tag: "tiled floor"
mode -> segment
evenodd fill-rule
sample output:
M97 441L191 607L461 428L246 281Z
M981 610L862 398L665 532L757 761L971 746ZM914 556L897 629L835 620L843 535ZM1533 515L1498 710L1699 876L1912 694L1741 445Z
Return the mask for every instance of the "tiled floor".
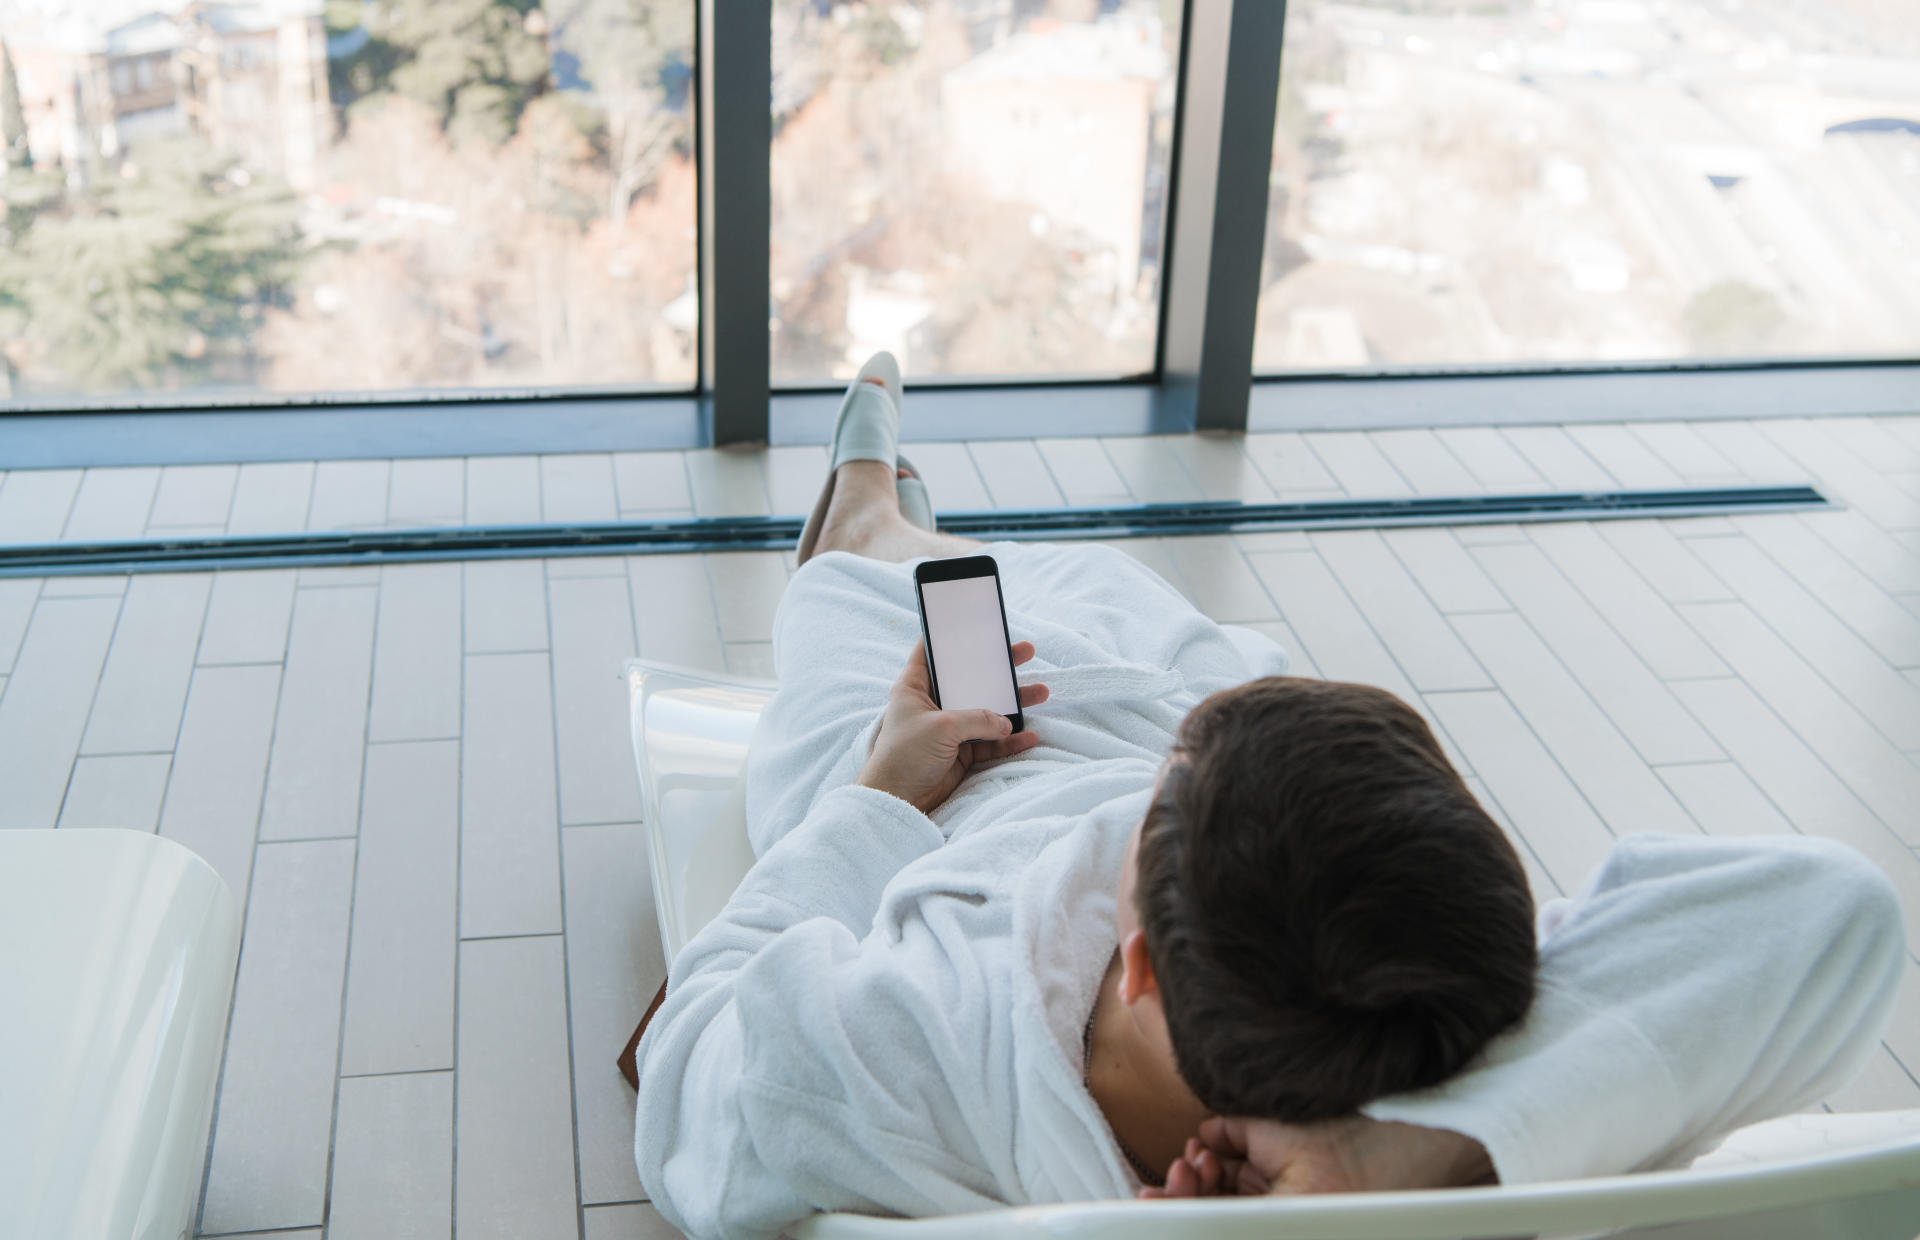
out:
M620 1238L669 1234L645 1204L630 1162L631 1099L611 1060L664 970L654 933L619 666L631 654L771 675L769 624L790 560L776 552L0 581L0 827L123 825L175 837L209 858L247 905L247 921L201 1222L203 1234L356 1237ZM1541 894L1572 889L1617 833L1640 829L1826 833L1867 851L1900 885L1920 942L1920 419L926 445L912 453L943 507L1392 494L1816 479L1850 507L1819 514L1142 540L1123 544L1219 619L1261 627L1295 652L1300 671L1384 684L1423 707L1489 804L1514 827ZM149 535L800 510L820 481L820 450L15 472L0 479L0 542ZM1886 1048L1835 1108L1920 1106L1920 966L1914 967Z

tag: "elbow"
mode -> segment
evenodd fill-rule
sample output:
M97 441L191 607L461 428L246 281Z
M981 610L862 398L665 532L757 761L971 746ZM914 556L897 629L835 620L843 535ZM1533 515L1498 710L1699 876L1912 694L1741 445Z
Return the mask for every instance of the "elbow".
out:
M1861 852L1835 841L1808 837L1782 859L1783 881L1789 889L1781 909L1806 908L1812 915L1806 924L1823 927L1827 941L1822 959L1843 979L1867 993L1882 992L1890 1002L1905 964L1907 931L1900 895L1887 875Z

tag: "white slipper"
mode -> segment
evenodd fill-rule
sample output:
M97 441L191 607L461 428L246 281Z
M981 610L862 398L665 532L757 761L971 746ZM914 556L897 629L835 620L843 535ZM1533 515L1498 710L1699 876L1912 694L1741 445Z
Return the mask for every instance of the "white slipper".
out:
M898 458L899 407L894 393L899 387L898 365L890 354L881 351L864 364L847 389L839 409L832 442L828 476L802 531L796 558L802 563L811 557L832 496L838 468L852 460L874 460L894 465ZM881 378L881 385L868 382L869 378Z
M928 531L936 530L935 516L927 487L912 463L902 455L897 458L897 468L906 471L909 476L896 479L900 511L911 524Z

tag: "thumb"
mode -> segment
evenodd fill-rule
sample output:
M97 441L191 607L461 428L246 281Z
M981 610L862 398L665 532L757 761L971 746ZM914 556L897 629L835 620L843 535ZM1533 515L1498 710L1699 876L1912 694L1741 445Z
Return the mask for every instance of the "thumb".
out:
M1006 717L990 710L982 709L952 712L958 738L966 741L997 739L1011 735L1011 723Z

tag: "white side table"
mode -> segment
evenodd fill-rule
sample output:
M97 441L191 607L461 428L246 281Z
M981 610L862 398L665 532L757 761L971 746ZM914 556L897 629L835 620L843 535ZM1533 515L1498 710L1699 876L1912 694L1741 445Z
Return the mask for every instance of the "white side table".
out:
M212 868L185 848L156 836L127 830L0 831L0 1237L172 1240L191 1235L239 945L240 919L234 896Z

